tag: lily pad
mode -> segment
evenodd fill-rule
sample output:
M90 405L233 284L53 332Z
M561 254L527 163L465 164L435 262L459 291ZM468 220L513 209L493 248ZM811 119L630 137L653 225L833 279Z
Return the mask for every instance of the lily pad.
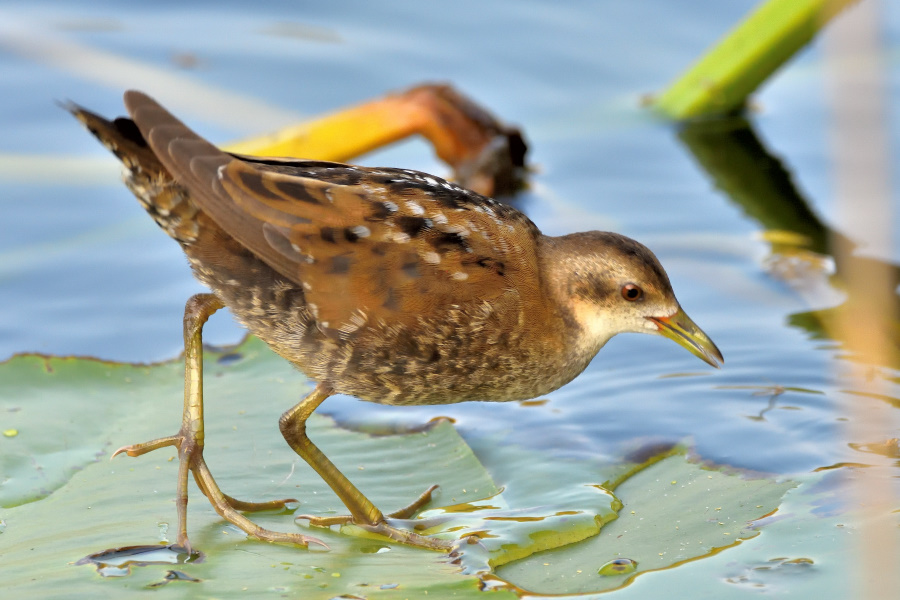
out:
M116 588L116 594L150 585L170 590L186 585L203 585L203 594L244 596L265 591L322 589L327 596L363 594L375 585L381 597L407 597L419 590L478 593L479 579L461 575L461 568L445 556L374 539L320 529L308 531L332 547L330 553L253 541L221 519L192 484L187 527L194 546L205 552L206 561L179 565L171 576L172 561L135 561L134 567L107 571L124 577L102 579L90 566L72 566L86 556L135 545L164 547L175 534L174 490L178 463L174 449L166 448L135 459L121 457L108 461L112 448L173 433L180 423L183 369L179 360L155 365L127 365L94 360L27 355L0 364L0 413L5 418L1 428L17 433L0 439L4 530L0 550L6 588L39 596L63 587L75 594L96 595L98 583ZM388 511L406 504L432 483L440 484L432 508L407 524L427 533L456 538L477 532L483 541L466 547L462 561L469 573L485 573L494 565L595 535L603 523L614 517L615 498L601 487L578 484L568 496L554 498L545 487L509 502L450 423L443 420L414 433L375 436L338 428L329 417L314 415L309 422L310 437L379 506ZM253 337L229 351L205 353L206 460L224 491L241 499L260 500L294 497L300 500L298 512L332 516L346 511L325 483L285 445L276 426L278 416L309 390L312 384ZM260 526L281 530L297 529L289 510L254 514Z
M451 540L473 535L479 543L466 544L454 562L444 555L403 546L350 527L308 530L331 546L329 552L254 541L220 518L192 483L188 519L188 534L205 559L189 563L167 548L175 529L174 491L178 464L174 449L166 448L138 458L108 458L113 448L173 433L181 422L182 366L179 360L153 365L127 365L94 360L27 355L0 364L0 430L10 433L0 438L0 497L5 508L0 526L0 557L6 589L39 597L63 588L73 595L96 596L101 584L118 597L151 586L163 595L188 585L216 597L246 597L274 591L309 597L420 597L426 592L441 597L474 597L485 584L499 594L596 592L626 585L638 576L714 554L759 533L747 523L775 510L790 484L705 467L670 445L648 450L632 461L586 463L574 460L553 460L499 440L491 446L491 461L510 483L501 490L449 421L439 420L418 431L378 436L339 428L330 418L314 414L308 423L311 438L359 488L386 512L406 504L432 483L441 485L430 507L401 525ZM206 460L224 492L245 500L300 499L297 512L332 516L346 511L326 484L286 446L276 426L278 416L311 388L311 384L254 337L233 349L205 353ZM290 510L253 514L262 527L287 531L297 528ZM602 576L597 573L609 561L634 560L632 573Z
M797 484L789 481L780 482L707 466L687 458L684 451L635 467L633 474L621 476L619 485L610 483L623 506L616 520L606 525L600 534L586 541L550 552L540 553L497 570L499 578L533 594L578 594L606 591L627 585L644 573L666 569L718 553L760 534L753 521L776 511L785 492ZM632 568L616 569L627 564Z

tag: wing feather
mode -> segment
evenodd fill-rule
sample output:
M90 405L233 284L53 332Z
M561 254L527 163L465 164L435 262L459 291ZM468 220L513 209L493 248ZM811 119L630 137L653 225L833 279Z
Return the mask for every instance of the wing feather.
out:
M201 210L207 213L221 228L290 281L303 287L309 308L323 329L349 335L369 320L413 324L420 314L439 315L442 307L458 306L476 309L512 290L525 298L537 296L536 226L519 211L433 176L408 170L355 167L337 163L234 156L223 152L187 128L148 96L128 91L125 106L166 169L187 188Z

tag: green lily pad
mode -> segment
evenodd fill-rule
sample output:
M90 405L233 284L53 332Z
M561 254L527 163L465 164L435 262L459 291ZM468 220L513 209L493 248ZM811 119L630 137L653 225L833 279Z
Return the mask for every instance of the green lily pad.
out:
M125 365L92 359L18 356L0 365L0 474L0 500L5 508L0 521L0 564L6 589L38 597L63 588L72 595L96 596L102 586L118 597L151 587L163 595L188 585L208 596L241 598L274 591L309 597L404 597L480 597L485 584L501 597L518 592L569 594L607 590L628 584L640 575L709 556L759 533L746 523L776 509L785 490L793 485L706 468L670 447L651 449L634 462L585 462L547 458L499 440L490 446L491 462L511 487L500 490L472 451L445 419L420 430L393 435L375 435L342 429L326 416L312 415L309 436L362 491L386 512L404 505L434 482L441 486L426 511L400 525L445 538L478 537L478 543L464 545L457 559L380 539L351 526L307 530L330 546L329 552L258 542L221 519L192 483L187 527L193 544L204 553L204 560L187 563L164 547L173 540L176 521L173 501L178 463L174 449L166 448L138 458L108 459L115 447L174 433L180 423L183 368L179 360L153 365ZM299 499L297 512L332 516L346 511L329 487L284 443L276 426L278 416L310 390L312 384L254 337L232 350L205 353L206 460L224 492L245 500ZM140 553L132 565L101 569L108 578L78 561L89 555L128 546L157 547L155 561ZM261 526L281 531L300 530L288 510L251 515ZM597 571L616 558L635 561L633 572L602 577Z
M340 429L330 418L314 415L309 422L310 438L385 512L404 505L434 482L440 485L430 509L406 525L446 538L478 533L482 543L467 545L458 566L442 555L379 540L324 529L309 530L332 547L330 553L254 541L221 519L191 483L187 528L193 544L207 555L205 561L178 565L164 564L120 569L122 577L103 579L88 566L73 566L83 557L115 548L159 544L161 549L174 538L176 519L173 500L178 464L174 448L165 448L138 458L119 457L109 462L113 448L174 433L181 421L182 367L179 360L150 366L27 355L0 364L0 427L11 434L0 438L0 495L4 508L0 562L10 574L3 578L6 588L39 596L63 587L76 595L96 595L98 584L115 587L117 594L155 584L161 593L187 585L203 586L203 594L243 596L264 591L321 589L329 598L340 594L363 595L377 587L380 597L407 597L420 590L478 594L479 580L460 573L485 573L494 565L592 536L614 516L615 497L598 486L577 484L569 495L553 498L544 485L508 500L449 422L443 420L415 433L376 436ZM278 416L312 387L310 383L256 339L250 338L240 346L227 352L205 353L206 460L224 492L248 501L298 497L300 513L335 515L346 511L326 484L286 446L276 426ZM287 510L252 515L258 524L276 530L300 530Z
M606 525L600 534L584 542L549 552L536 554L497 570L497 576L523 590L536 594L578 594L607 591L627 585L644 573L673 567L720 552L760 534L753 521L776 511L785 492L797 484L789 481L781 482L705 466L694 460L689 460L683 451L670 456L661 455L634 467L632 474L624 474L610 484L623 505L616 520Z

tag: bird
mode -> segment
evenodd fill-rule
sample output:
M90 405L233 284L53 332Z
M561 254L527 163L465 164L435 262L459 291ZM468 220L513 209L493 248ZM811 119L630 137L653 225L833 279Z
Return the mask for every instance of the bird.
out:
M185 393L183 423L177 434L120 448L114 455L138 456L165 446L176 446L180 463L176 494L179 546L193 552L187 533L187 480L191 474L216 511L251 537L270 542L327 545L314 536L263 529L243 513L283 507L294 499L254 503L238 500L221 492L203 458L202 329L208 317L227 306L241 325L316 383L314 390L282 415L278 425L285 440L328 484L350 512L342 517L307 516L311 525L351 524L403 543L445 552L453 544L403 529L392 521L410 516L431 500L433 485L407 507L385 515L338 470L306 434L306 420L327 397L338 393L385 405L439 405L469 401L505 402L534 398L560 388L581 373L610 338L625 331L665 336L715 368L724 361L720 350L680 307L663 266L647 247L621 233L595 231L548 237L518 209L431 174L406 169L358 166L324 161L230 154L195 133L147 94L128 90L123 99L129 116L109 120L70 102L64 106L123 163L123 181L164 232L180 244L197 279L212 291L189 298L184 313Z

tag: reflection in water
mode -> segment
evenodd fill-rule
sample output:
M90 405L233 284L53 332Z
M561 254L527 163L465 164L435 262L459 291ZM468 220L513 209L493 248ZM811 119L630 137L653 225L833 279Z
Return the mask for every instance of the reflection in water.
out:
M628 558L617 558L606 563L598 570L598 574L604 576L614 576L628 574L634 572L637 566L637 562Z
M359 549L361 553L372 554L380 554L392 551L391 550L391 547L383 544L373 544L369 545L363 546Z
M881 442L869 443L850 443L849 445L856 450L863 452L880 455L892 459L900 459L900 439L896 438L892 438Z
M717 120L688 123L679 131L678 136L701 166L712 179L716 187L722 191L765 231L785 231L797 233L809 250L821 254L830 254L832 234L811 209L796 187L790 174L779 160L770 154L758 138L750 122L742 116Z
M772 251L771 270L815 306L833 306L790 316L789 324L807 331L814 338L835 340L842 350L833 355L853 363L835 364L835 374L847 403L849 447L873 458L870 467L888 466L876 456L892 459L898 453L892 414L884 414L885 404L866 402L866 398L884 400L888 406L897 406L895 395L896 373L885 370L900 368L900 303L897 296L900 269L891 262L860 256L849 237L831 230L810 210L781 163L766 151L744 118L688 126L680 132L680 138L720 189L764 229ZM841 222L866 251L888 257L892 244L890 175L886 48L880 36L882 12L875 1L863 3L830 30L825 43L835 197ZM900 597L900 578L894 576L900 551L895 533L880 523L896 509L896 469L855 468L842 493L851 503L863 507L856 543L857 562L852 565L861 598ZM809 572L813 560L779 560L778 567ZM764 588L756 578L756 573L744 573L728 582ZM843 302L823 301L823 292L837 291L845 295ZM821 469L859 467L861 463L843 462Z
M181 547L174 545L138 545L109 549L91 554L77 561L75 565L94 564L99 574L104 577L122 577L130 574L132 566L199 563L205 559L205 555L197 550L189 554ZM182 579L179 575L167 576L166 579ZM174 570L169 573L180 573Z
M679 130L679 137L718 188L747 215L760 225L771 248L769 263L772 274L781 278L813 305L833 303L835 297L844 297L843 302L836 306L790 315L789 324L804 330L814 339L831 339L839 342L848 352L840 357L875 365L900 368L897 350L900 345L900 320L897 309L896 291L900 281L900 267L888 262L855 254L856 244L821 221L795 186L790 173L761 143L749 121L742 116L718 120L690 123ZM840 324L847 314L867 314L881 321L872 330L882 331L889 336L891 352L884 355L872 352L879 344L845 330Z
M173 581L184 581L196 583L202 581L183 572L175 570L168 570L166 574L162 580L148 585L149 588L154 588L161 587Z
M762 592L778 590L784 583L786 578L807 577L814 575L813 570L814 559L803 557L797 558L777 557L764 562L743 566L742 571L724 579L728 583L755 589Z
M749 419L755 421L765 421L765 414L777 407L778 398L787 392L791 392L820 395L824 395L824 392L820 391L797 387L791 387L774 384L766 386L746 385L730 385L716 386L716 389L733 389L754 390L752 396L769 396L768 405L756 415L744 415ZM785 406L785 409L790 408Z

